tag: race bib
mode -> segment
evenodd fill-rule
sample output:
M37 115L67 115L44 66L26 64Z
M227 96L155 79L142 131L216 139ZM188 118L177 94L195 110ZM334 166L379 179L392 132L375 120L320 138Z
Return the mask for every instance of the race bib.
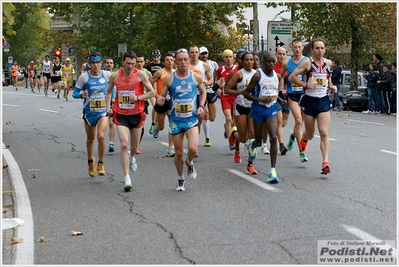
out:
M267 107L269 107L273 105L276 101L276 98L278 94L277 92L277 88L268 88L267 85L264 85L261 90L260 95L262 99L268 98L272 102L266 103L261 103L263 104Z
M135 106L134 102L130 100L130 96L129 98L130 93L136 94L135 93L134 91L119 91L118 93L118 97L119 107L122 109L133 109Z
M303 91L304 88L302 86L292 83L291 84L292 90L295 91ZM297 77L298 79L302 81L302 74L299 74Z
M105 94L103 93L94 93L89 97L90 105L90 111L93 112L104 112L106 111L106 107Z
M316 84L316 88L314 89L323 89L323 90L327 88L327 75L329 74L319 73L313 73L312 76L312 82Z
M70 78L71 76L71 72L65 72L65 76L63 77L67 78Z
M174 101L175 117L182 118L187 118L192 116L194 114L192 113L193 107L193 99L177 99Z

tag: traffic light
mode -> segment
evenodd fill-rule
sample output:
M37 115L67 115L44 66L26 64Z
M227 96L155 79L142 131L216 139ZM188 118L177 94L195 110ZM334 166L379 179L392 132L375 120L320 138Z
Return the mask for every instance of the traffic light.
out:
M62 57L62 53L61 48L56 48L54 51L54 57L59 57L61 61Z

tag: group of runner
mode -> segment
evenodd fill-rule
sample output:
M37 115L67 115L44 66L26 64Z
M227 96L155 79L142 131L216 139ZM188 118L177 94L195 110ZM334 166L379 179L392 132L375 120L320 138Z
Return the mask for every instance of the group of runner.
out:
M225 135L230 150L235 150L234 162L241 162L240 143L243 143L248 155L247 174L258 174L253 165L257 155L257 147L262 147L268 135L270 146L271 168L268 177L268 183L279 183L276 167L278 144L282 155L293 149L296 138L301 162L307 162L306 150L308 141L313 139L316 121L320 132L323 161L321 174L326 174L330 172L328 157L329 144L328 137L331 103L328 93L337 89L331 82L330 75L331 61L324 58L325 44L322 39L315 39L311 45L312 57L308 58L302 55L303 46L301 40L297 39L290 44L294 56L287 61L285 48L277 49L276 54L266 53L262 60L263 68L259 68L259 57L256 53L246 52L237 52L235 57L233 51L229 49L224 50L222 54L224 65L220 67L214 62L208 59L208 48L192 45L188 50L184 48L176 50L174 55L166 54L162 64L160 60L161 54L159 50L152 51L153 63L144 69L144 57L130 50L124 54L121 68L111 73L113 62L108 64L95 52L88 57L87 69L79 78L73 93L73 98L83 98L83 113L84 125L87 136L86 145L88 157L89 175L94 177L96 172L101 176L106 175L103 159L106 148L105 136L108 125L115 123L120 142L120 155L124 179L124 191L132 190L132 182L129 171L136 172L138 164L135 155L140 153L139 144L144 132L144 124L150 101L153 106L152 124L149 131L155 139L165 127L164 117L168 117L169 125L167 156L173 156L178 178L177 191L185 191L185 178L182 167L187 166L187 177L196 178L197 172L194 166L194 160L198 156L198 146L201 124L205 135L204 147L211 147L209 135L211 121L215 120L217 99L220 98L225 121L224 125ZM286 147L283 142L282 129L286 124L291 110L296 124ZM93 157L94 141L97 136L99 162ZM187 137L187 155L185 159L183 149L184 137ZM112 151L110 145L109 153L114 151L112 139ZM301 130L304 121L306 130Z
M70 63L70 59L66 57L66 62L63 64L60 63L60 58L55 56L53 61L50 61L50 56L46 55L44 60L37 59L35 64L35 61L30 61L28 66L24 69L27 76L32 93L35 93L36 88L39 95L43 86L43 92L46 97L48 96L48 91L50 87L50 84L52 84L52 92L56 93L58 99L60 94L62 87L61 83L64 83L64 93L63 97L68 101L68 96L70 88L72 88L72 84L73 76L75 72L74 66ZM16 83L14 83L17 91L18 89ZM13 64L16 65L16 62Z

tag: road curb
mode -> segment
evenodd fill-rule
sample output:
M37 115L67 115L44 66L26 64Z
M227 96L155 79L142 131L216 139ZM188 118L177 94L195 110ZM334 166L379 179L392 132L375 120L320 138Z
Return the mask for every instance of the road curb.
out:
M13 249L14 253L13 258L13 264L18 265L34 265L34 242L33 219L29 197L23 178L18 165L11 153L7 148L6 150L4 143L2 143L2 152L4 159L7 164L11 182L13 189L15 217L22 219L24 222L23 226L15 228L16 237L23 238L22 242L15 245Z

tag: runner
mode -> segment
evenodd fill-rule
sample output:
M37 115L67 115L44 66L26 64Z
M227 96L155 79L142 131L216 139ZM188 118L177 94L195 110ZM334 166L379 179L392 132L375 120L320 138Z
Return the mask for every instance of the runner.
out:
M40 90L42 85L42 72L43 74L42 66L39 58L37 61L36 59L36 64L34 68L35 70L35 79L37 86L38 90L38 94L40 94Z
M31 92L34 93L35 85L36 84L35 77L35 69L34 62L32 61L30 61L30 63L27 69L28 74L29 76L29 80L31 88Z
M169 74L175 71L173 67L175 63L174 57L170 54L166 54L164 60L164 67L156 72L155 73L150 80L151 84L156 85L156 87L154 88L156 96L160 94L162 90L163 86L164 78ZM170 96L171 95L167 94L167 98L163 106L155 105L154 109L156 112L156 124L153 133L153 138L158 138L159 132L163 130L164 126L165 116L167 116L170 123L170 118L168 113L170 109ZM175 148L174 150L172 135L168 132L168 143L167 156L172 158L175 154Z
M68 100L69 91L72 85L73 75L75 72L73 65L70 63L70 59L68 58L66 58L66 62L63 66L62 64L62 79L64 83L64 97L67 102ZM101 61L100 69L101 69L102 63Z
M111 75L109 71L101 71L102 60L100 56L95 53L92 53L89 58L89 62L91 69L79 77L78 82L72 94L73 98L79 98L84 99L83 104L83 117L86 136L86 145L88 160L88 172L91 177L95 176L96 172L101 176L105 176L106 174L103 161L106 147L105 134L107 127L107 121L105 99L106 90L108 85L108 81ZM99 161L96 169L96 160L93 156L94 142L96 135L97 135Z
M44 84L44 93L47 98L48 92L48 91L51 79L51 73L50 75L51 67L51 62L49 59L49 55L46 55L45 58L46 59L42 61L43 76Z
M299 104L303 111L304 115L305 130L300 141L300 151L306 151L308 143L308 140L313 140L316 121L320 137L320 148L323 160L321 170L321 174L326 174L330 173L330 167L328 159L329 150L330 142L329 144L328 132L330 124L330 111L332 107L331 100L328 93L333 93L337 91L337 87L331 83L331 71L332 61L324 58L325 48L325 41L321 39L314 39L311 43L311 49L312 57L303 61L293 72L289 77L289 79L293 84L297 84L305 88L305 94L300 98ZM296 77L302 73L307 74L308 80L305 82Z
M112 115L108 116L108 125L109 127L108 134L110 142L108 147L108 151L111 155L114 151L114 144L115 132L115 128ZM111 58L105 58L107 59L103 59L103 65L105 69L111 73L113 72L114 64L113 59ZM110 105L112 109L113 104L115 101L115 88L113 88L111 95L111 101Z
M10 69L10 71L12 78L12 82L15 87L16 92L18 90L17 86L19 71L19 66L16 60L14 60L13 64Z
M278 90L281 82L280 75L274 71L274 66L276 62L276 56L269 52L264 55L263 62L264 69L260 69L253 75L244 95L246 99L253 101L251 108L250 115L253 119L255 136L255 139L250 140L249 144L248 155L251 160L255 160L257 155L256 147L261 146L264 128L266 128L269 134L270 146L270 157L271 169L268 176L268 183L278 183L279 181L275 167L276 166L277 152L277 101L281 101L282 92Z
M134 173L137 169L137 162L135 156L137 152L141 132L141 128L146 116L144 112L144 100L154 96L154 91L151 84L144 73L135 68L137 56L135 52L131 51L127 51L124 55L122 61L122 68L112 74L109 83L106 95L106 106L109 114L113 113L113 118L116 125L119 138L121 151L120 156L124 177L124 190L128 191L132 190L132 184L129 172L129 168ZM114 86L116 91L116 100L111 110L111 94ZM144 93L144 88L147 88L147 93ZM129 146L130 148L130 156L128 152ZM129 144L129 134L130 136L130 146Z
M157 104L161 106L164 105L167 93L169 92L172 103L170 114L170 125L169 130L172 135L176 153L174 158L174 162L178 176L178 184L175 191L185 191L185 178L183 174L183 165L186 164L188 168L188 178L197 178L197 172L194 166L193 160L198 153L198 117L202 115L204 111L204 106L206 99L206 93L203 78L198 74L190 70L189 55L187 49L178 49L176 52L176 71L168 75L164 78L163 87L161 93L157 98ZM186 136L188 148L187 157L183 160L184 135ZM199 102L198 103L197 90L200 92Z
M61 69L62 65L61 67L59 56L54 58L54 62L51 66L50 75L51 73L51 79L53 90L55 89L54 93L57 94L57 98L59 99L59 95L61 91Z

